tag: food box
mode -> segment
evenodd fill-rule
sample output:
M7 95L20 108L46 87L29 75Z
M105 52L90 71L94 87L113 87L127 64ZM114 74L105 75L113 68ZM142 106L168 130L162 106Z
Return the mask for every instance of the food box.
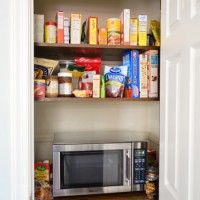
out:
M62 11L58 11L56 16L57 28L57 43L64 43L64 12Z
M130 9L124 9L121 14L120 16L121 22L121 44L124 45L130 45Z
M137 46L138 42L138 19L136 18L131 18L130 21L130 45L135 46Z
M64 42L65 44L69 44L69 18L64 18Z
M140 91L139 93L140 83L139 66L139 54L137 50L133 50L128 52L124 54L123 55L123 65L125 65L128 67L128 71L126 80L125 89L125 97L130 98L140 98Z
M44 15L34 14L34 42L41 43L45 42L44 41Z
M34 166L35 174L35 180L40 181L41 181L49 183L50 179L50 164L48 161L47 163L41 162L36 162Z
M88 19L88 44L97 44L98 42L98 17L96 17L90 16Z
M148 96L147 80L147 55L143 53L144 54L140 54L139 57L140 73L140 98L147 98Z
M151 98L158 98L158 50L150 50L146 52L147 58L148 78L148 97Z
M93 98L100 98L100 75L93 75Z
M102 45L106 45L107 43L107 29L105 28L100 28L99 31L99 44Z
M138 45L141 46L146 46L147 44L147 15L139 15L138 18Z
M81 42L81 25L82 27L81 20L81 14L71 14L71 30L70 34L71 32L70 38L71 44L80 44Z

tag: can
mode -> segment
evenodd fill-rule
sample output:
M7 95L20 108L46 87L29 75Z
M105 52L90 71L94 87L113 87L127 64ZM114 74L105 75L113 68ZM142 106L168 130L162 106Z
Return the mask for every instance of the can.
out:
M45 25L45 43L56 43L56 32L57 26L56 22L53 22L49 21L51 22L46 22Z
M121 27L120 19L116 18L110 18L108 19L107 20L108 39L108 45L120 45L121 40L120 36L121 38L121 30L120 25Z
M46 87L45 82L45 80L43 79L35 79L34 82L34 98L37 100L41 100L45 98L45 85Z
M52 98L53 97L57 97L58 95L58 77L54 75L50 75L52 76L47 76L46 79L46 97Z
M62 97L68 97L72 96L72 73L63 72L59 72L61 73L58 73L58 80L59 96Z

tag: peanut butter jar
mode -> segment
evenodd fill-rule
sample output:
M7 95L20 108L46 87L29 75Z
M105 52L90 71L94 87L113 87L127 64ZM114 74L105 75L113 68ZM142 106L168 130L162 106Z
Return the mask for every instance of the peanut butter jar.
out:
M54 75L50 76L47 76L46 79L46 97L50 98L57 97L58 95L58 77Z
M72 74L70 73L64 72L60 72L62 73L58 73L58 81L59 97L68 97L72 96Z

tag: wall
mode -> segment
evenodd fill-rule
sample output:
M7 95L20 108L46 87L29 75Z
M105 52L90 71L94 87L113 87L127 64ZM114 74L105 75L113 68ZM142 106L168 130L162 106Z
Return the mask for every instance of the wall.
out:
M130 130L134 132L140 132L149 133L154 140L159 141L159 102L106 102L102 103L98 102L86 102L80 103L76 102L56 103L45 103L37 102L35 105L35 159L38 160L48 159L52 157L51 149L54 132L61 132L90 131L92 136L92 131L99 130L105 131L110 130ZM120 0L108 0L110 1L103 0L99 1L87 0L84 1L80 0L75 1L71 0L48 0L48 5L45 0L35 0L35 14L45 14L45 21L55 20L55 15L57 10L63 10L66 17L70 17L70 13L82 13L82 19L84 19L90 15L99 16L99 27L106 27L106 19L113 17L119 17L120 13L123 8L131 8L131 17L136 17L140 14L148 14L148 22L152 19L160 20L160 1L156 0L128 0L124 1ZM121 63L111 63L105 60L103 64L119 64Z

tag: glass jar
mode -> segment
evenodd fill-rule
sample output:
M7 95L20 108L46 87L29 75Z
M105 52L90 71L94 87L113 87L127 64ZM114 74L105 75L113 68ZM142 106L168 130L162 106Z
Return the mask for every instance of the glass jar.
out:
M64 72L60 72L62 73L58 73L58 80L59 96L62 97L68 97L72 96L72 74L70 73Z
M58 77L54 75L50 76L47 76L46 79L46 97L50 98L57 97L58 95Z

